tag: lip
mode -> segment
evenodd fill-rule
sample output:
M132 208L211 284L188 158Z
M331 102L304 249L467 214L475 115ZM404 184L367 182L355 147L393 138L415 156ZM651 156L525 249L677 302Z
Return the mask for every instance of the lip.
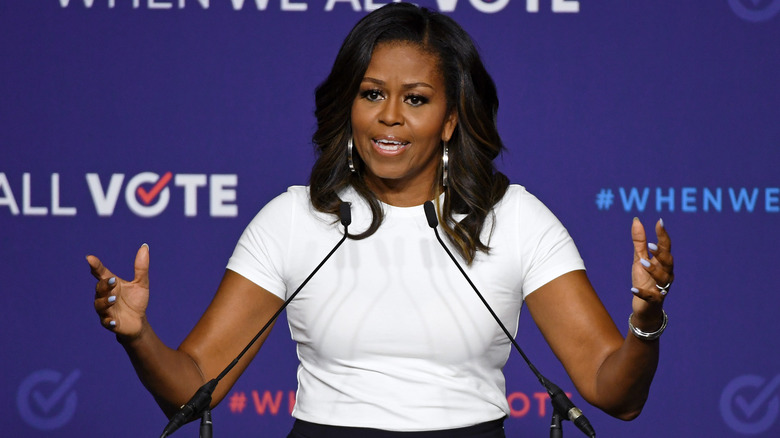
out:
M389 156L394 156L402 153L412 144L404 139L393 136L382 136L380 137L375 137L371 139L371 143L375 151L382 155Z

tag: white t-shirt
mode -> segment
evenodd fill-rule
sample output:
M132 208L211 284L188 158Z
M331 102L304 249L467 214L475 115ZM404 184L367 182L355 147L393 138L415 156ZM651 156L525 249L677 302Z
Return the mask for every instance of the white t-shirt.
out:
M376 233L364 240L347 240L287 307L288 322L299 358L297 402L292 416L313 423L403 431L433 430L467 426L508 416L503 368L511 349L509 341L443 249L428 224L422 206L403 208L384 205L386 217ZM459 262L510 332L515 334L524 296L560 275L585 268L571 237L554 215L522 186L512 185L494 209L496 219L488 221L483 231L483 243L489 238L490 254L479 252L471 266ZM318 212L311 206L308 188L296 185L267 204L245 229L227 267L283 299L292 294L343 235L343 226L332 216ZM352 203L350 233L366 230L371 219L369 207L350 189L340 199Z

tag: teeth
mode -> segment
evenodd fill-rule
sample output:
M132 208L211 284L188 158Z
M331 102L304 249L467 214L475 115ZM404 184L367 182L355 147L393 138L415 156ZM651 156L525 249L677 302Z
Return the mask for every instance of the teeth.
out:
M375 142L380 149L388 151L397 151L408 144L408 142L403 142L384 139L379 140L375 140Z
M380 143L392 144L401 145L405 143L403 143L398 141L386 140L378 140L375 142Z

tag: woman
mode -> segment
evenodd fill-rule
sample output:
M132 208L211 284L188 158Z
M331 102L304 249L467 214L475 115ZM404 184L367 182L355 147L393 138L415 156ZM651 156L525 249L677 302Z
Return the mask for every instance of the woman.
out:
M301 360L293 437L395 436L394 432L419 436L504 437L502 423L508 412L502 370L511 346L436 241L420 205L433 199L450 245L465 262L467 271L510 331L515 331L523 302L584 399L618 418L633 419L642 410L658 360L658 337L666 324L662 304L673 278L670 240L660 221L655 227L659 245L647 243L643 227L636 218L631 226L634 245L631 332L624 340L592 289L576 249L564 227L537 199L496 171L492 163L503 147L495 123L498 104L495 88L467 34L449 18L409 4L392 4L371 13L357 24L343 43L330 74L316 92L318 128L313 138L319 152L308 187L293 187L264 207L242 235L211 305L178 349L169 349L157 338L145 316L148 294L149 249L144 245L136 255L134 281L119 280L93 256L87 257L97 282L95 305L103 326L116 333L145 385L169 417L205 382L215 377L238 353L344 233L335 216L342 200L352 203L353 230L357 230L287 308L288 320ZM224 397L260 347L263 337L215 389L213 405Z

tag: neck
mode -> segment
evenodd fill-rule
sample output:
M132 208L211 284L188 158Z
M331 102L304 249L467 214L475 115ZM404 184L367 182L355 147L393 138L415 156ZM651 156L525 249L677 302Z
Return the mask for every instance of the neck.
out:
M371 179L367 178L366 182L370 189L376 194L377 198L386 204L398 207L411 207L421 205L427 201L433 199L435 195L433 185L420 184L408 185L396 180L376 179Z

